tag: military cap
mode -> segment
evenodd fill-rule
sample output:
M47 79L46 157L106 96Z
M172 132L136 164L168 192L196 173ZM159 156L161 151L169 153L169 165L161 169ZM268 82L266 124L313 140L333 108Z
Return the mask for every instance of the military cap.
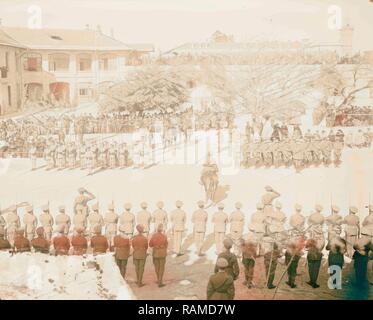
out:
M275 203L275 207L279 209L283 208L282 207L282 204L278 201Z
M266 186L265 189L268 193L269 192L273 191L272 187L270 186Z
M82 193L86 190L83 188L79 188L78 191L80 193Z
M42 205L42 211L48 211L49 210L49 206L48 205L44 205L43 207Z
M28 213L33 211L33 206L27 206L26 208L26 212L28 212Z
M145 209L143 208L147 208L147 203L146 202L143 202L140 204L141 208Z
M337 206L336 205L332 205L332 210L335 212L339 212L340 210L341 209Z
M264 207L263 203L259 202L261 203L257 203L256 207L258 208L256 209L263 209Z
M241 209L242 207L242 203L238 202L237 201L235 205L236 209Z
M229 238L225 238L227 239L224 239L223 244L226 249L230 249L233 245L233 241Z
M179 207L178 208L183 206L183 202L179 200L177 200L175 204L177 206L175 207Z
M216 263L217 267L223 269L228 267L228 261L224 258L218 258Z
M98 203L96 203L92 205L92 210L94 211L98 211L99 210L99 206Z
M131 203L125 203L124 206L125 209L127 210L131 209L132 206Z
M65 211L65 206L61 205L60 207L59 205L59 211Z
M356 214L358 211L357 207L353 206L350 206L349 210L351 211L349 212Z
M162 201L158 201L157 203L157 207L160 209L162 209L164 207L164 203Z
M219 203L218 205L218 209L224 209L224 204L223 203Z
M204 201L201 200L197 202L197 205L200 207L204 207L205 204Z
M144 231L144 226L140 224L139 223L136 227L136 228L139 233L143 233Z
M114 210L115 206L114 208L114 204L110 203L108 206L108 210Z
M43 235L44 235L44 228L42 227L38 227L36 230L36 234L40 236Z
M295 204L295 210L299 211L302 210L302 206L299 204Z
M318 211L322 211L323 207L321 205L317 204L315 206L315 210Z

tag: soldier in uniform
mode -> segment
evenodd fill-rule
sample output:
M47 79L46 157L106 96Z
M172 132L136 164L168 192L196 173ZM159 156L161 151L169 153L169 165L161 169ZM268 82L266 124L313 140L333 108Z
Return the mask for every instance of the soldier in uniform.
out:
M281 251L278 244L271 238L267 236L266 235L263 239L264 261L265 268L266 272L266 284L268 289L273 289L277 287L273 284L273 283L277 266L278 260L281 256Z
M76 163L77 151L74 143L72 142L70 142L68 146L66 151L67 155L68 165L69 168L74 169L76 165Z
M88 215L88 202L94 199L95 199L95 197L92 193L88 191L84 188L80 188L78 189L79 195L75 198L74 203L74 211L76 214L76 207L79 203L80 204L83 206L83 211L85 215Z
M47 254L49 253L50 243L45 237L45 231L43 227L38 227L36 230L37 237L31 240L31 244L35 251L36 252L44 253Z
M300 245L300 241L293 240L288 243L285 254L285 263L287 267L288 281L285 283L291 288L295 288L296 286L295 281L297 273L297 270L300 259L301 258L303 254L302 250L302 246Z
M349 209L349 213L344 219L342 223L345 224L345 236L347 251L347 255L351 258L353 254L354 250L353 247L357 240L358 240L360 233L360 220L358 216L357 215L358 210L356 207L352 206Z
M31 166L32 170L34 170L36 169L37 155L37 149L35 144L32 144L29 151L29 155L31 162Z
M361 232L361 237L366 240L371 242L373 245L373 205L369 205L368 210L369 208L369 215L363 220Z
M87 167L89 171L89 175L93 174L95 170L96 161L95 160L95 155L94 150L92 146L88 146L86 150L85 156L86 166Z
M248 241L242 240L241 239L242 245L241 249L242 253L242 261L244 268L245 276L245 280L243 284L247 286L249 289L253 287L254 286L253 281L254 271L256 260L255 260L257 256L257 247L255 243L251 241L247 240Z
M281 203L277 201L275 204L276 210L269 214L266 219L268 227L268 231L276 238L274 239L280 240L281 233L282 234L283 234L285 230L284 226L286 219L286 215L281 211L282 207Z
M183 234L185 230L186 215L185 211L180 208L184 205L183 204L180 200L176 201L176 209L172 211L170 215L170 219L172 224L173 244L173 248L174 252L178 255L182 255L181 250L181 246L182 242Z
M302 206L296 203L295 208L295 213L290 217L290 221L289 222L291 228L290 233L292 238L297 239L303 235L304 230L305 226L305 222L306 220L301 211L302 211Z
M113 169L117 166L117 157L118 157L116 145L115 144L111 144L109 149L108 150L109 162L109 166L112 170Z
M223 211L224 207L224 204L220 203L219 205L218 203L218 211L213 214L212 218L212 222L214 225L214 234L216 250L217 254L221 253L223 249L223 241L225 237L226 231L226 227L228 220L228 215Z
M337 168L340 164L341 162L342 150L343 152L344 145L343 141L336 139L333 143L333 156L334 164Z
M20 219L17 213L17 206L13 206L9 208L9 212L6 217L7 227L7 238L13 247L14 243L14 239L16 234L16 232L20 227Z
M74 228L77 229L83 229L85 233L85 231L87 227L87 218L83 211L84 209L82 205L80 204L79 203L76 207L76 212L74 215L73 220Z
M272 204L274 200L280 196L281 195L270 186L266 186L265 188L266 192L262 197L262 202L264 206L263 211L263 212L265 216L266 217L273 212L273 206Z
M137 284L140 288L144 285L142 281L147 255L148 245L148 238L143 235L144 229L145 228L141 225L137 225L136 228L138 232L138 234L132 238L133 256L133 262L135 266L136 275L137 279Z
M96 203L92 205L92 211L89 215L88 218L89 224L89 228L91 236L92 236L95 234L96 226L98 226L101 228L102 228L104 224L104 220L102 216L99 211L99 205L100 204Z
M321 251L322 251L322 247L318 245L318 241L314 239L311 239L307 241L306 245L307 251L308 249L307 256L308 268L310 280L306 283L308 284L314 288L318 288L319 286L317 283L317 281L321 265L322 258L323 254Z
M219 270L218 272L210 276L207 288L207 300L233 300L235 295L234 280L225 270L228 266L227 260L223 258L219 258L216 264Z
M94 235L91 239L90 244L94 255L106 253L109 247L109 244L107 238L101 234L102 226L103 225L97 224L94 228Z
M160 200L157 204L157 209L153 212L152 221L154 224L154 231L156 231L158 226L158 225L162 224L165 230L167 230L167 222L168 224L167 212L163 209L164 207L164 203L161 201Z
M80 145L79 152L80 166L81 170L83 170L87 168L87 161L86 156L88 147L84 144L84 143Z
M33 207L31 206L27 206L26 209L26 213L25 213L23 218L23 222L25 226L25 230L27 238L30 242L34 237L35 233L35 230L37 226L37 219L35 216L33 212Z
M7 250L11 249L11 245L9 241L6 239L5 238L5 231L3 226L0 226L0 251Z
M123 279L125 278L126 271L128 259L130 255L130 248L131 246L129 237L127 235L127 229L125 226L121 225L119 227L119 234L115 236L114 235L113 244L115 252L115 259Z
M50 206L46 205L42 207L43 212L42 213L39 217L40 223L44 229L46 240L50 241L52 236L53 227L54 221L53 216L50 214L49 207Z
M68 255L68 254L70 247L70 242L69 238L65 235L65 228L62 224L62 226L59 226L57 230L58 234L54 237L52 241L55 252L55 255Z
M71 245L73 248L73 255L82 255L86 254L88 246L88 242L85 236L84 235L85 229L81 228L75 228L76 234L74 234L71 240Z
M127 148L127 144L125 143L124 143L120 145L119 154L119 166L122 168L127 167L129 164L129 153Z
M147 206L148 207L146 202L142 202L141 205L142 210L137 214L137 224L141 224L143 226L144 230L144 235L148 236L149 234L150 229L150 225L152 218L151 213L147 210Z
M242 205L239 201L235 205L236 211L232 212L229 218L230 228L230 236L234 243L234 251L236 255L240 255L241 253L240 249L241 245L241 240L242 238L245 219L244 213L241 211Z
M65 213L65 208L64 206L60 206L59 209L59 215L58 213L55 220L58 231L59 230L64 229L64 234L68 236L69 232L71 224L70 216Z
M261 250L260 248L261 246L260 244L265 233L265 223L264 225L265 216L263 210L264 206L262 203L258 203L257 206L257 211L253 213L251 217L251 221L248 228L249 230L249 234L250 240L251 240L257 244L257 251L259 255Z
M317 204L315 207L315 212L310 215L308 219L309 231L309 235L310 239L313 239L317 241L317 245L320 247L324 247L325 241L323 231L323 225L325 220L323 215L322 214L323 207L321 205Z
M204 210L204 202L202 201L198 201L197 204L199 208L199 209L194 212L192 216L192 222L194 226L193 230L194 240L197 249L197 253L199 256L203 256L202 249L206 231L206 226L208 217L208 213Z
M24 237L25 233L24 229L20 229L16 231L16 234L14 240L14 252L20 253L25 252L30 252L31 250L30 242L25 236Z
M66 162L66 149L64 145L62 144L60 144L57 148L56 150L57 154L57 166L59 170L61 170L65 168Z
M228 274L232 276L233 280L237 280L240 272L238 263L236 255L230 251L233 245L233 241L231 239L228 238L224 239L223 244L225 251L221 252L218 256L218 259L223 258L227 260L228 264L228 265L225 270ZM219 272L219 267L215 264L215 273Z
M153 262L157 278L157 282L159 287L164 287L163 281L163 277L164 273L167 254L167 250L168 244L167 236L163 232L163 225L159 224L157 227L157 232L153 234L149 242L149 247L153 248Z
M333 266L337 266L341 269L343 268L344 264L344 255L346 251L346 241L338 236L331 238L328 243L325 249L329 251L328 258L328 263L329 267Z
M341 229L341 225L343 221L342 217L339 213L339 207L335 205L332 205L331 210L332 208L332 212L330 216L326 217L326 219L325 220L328 226L328 241L330 241L335 237L339 237L342 231Z
M115 212L115 208L113 203L108 205L108 211L106 214L104 219L105 225L105 234L107 239L108 239L110 247L112 247L113 243L114 236L115 236L117 232L118 216Z
M55 146L52 140L47 147L45 151L45 158L47 162L47 170L51 170L51 169L55 168L56 164L55 157L55 153L56 151Z
M125 211L120 215L119 220L119 226L125 231L123 231L129 238L132 237L134 229L135 221L135 216L131 211L131 207L132 207L130 203L127 203L123 206L125 207Z

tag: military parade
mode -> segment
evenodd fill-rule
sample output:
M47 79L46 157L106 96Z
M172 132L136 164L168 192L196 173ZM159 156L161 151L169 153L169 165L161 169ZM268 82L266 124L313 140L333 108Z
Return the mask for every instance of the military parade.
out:
M326 214L322 205L316 204L312 213L308 216L302 212L302 205L295 204L293 213L289 215L284 213L280 202L281 194L270 186L266 186L263 196L256 206L258 211L250 214L242 210L242 204L237 202L231 214L227 213L223 203L219 203L214 213L205 208L205 201L199 201L189 223L182 201L176 200L173 209L167 212L163 201L158 201L152 209L146 202L140 203L138 212L133 212L132 203L125 203L122 211L113 203L109 203L104 214L95 195L84 188L79 188L78 194L73 202L74 213L70 214L65 212L65 206L61 205L57 214L50 213L49 204L41 207L38 215L32 205L25 203L14 205L1 211L0 248L13 254L31 252L55 255L68 255L85 256L89 254L97 255L112 252L121 274L125 280L128 261L132 257L136 273L138 287L144 287L143 278L147 256L152 255L157 284L160 288L164 286L163 278L167 270L167 259L182 256L188 252L183 245L188 227L191 222L193 239L199 257L206 255L205 246L208 226L212 225L216 262L214 272L207 285L207 299L234 299L235 288L242 284L234 282L239 278L241 261L244 274L243 286L250 289L259 285L255 282L254 271L259 260L263 259L264 263L265 282L264 287L270 290L275 288L280 284L274 282L278 264L281 258L285 259L287 278L286 284L291 288L296 288L297 271L300 267L300 261L307 260L310 288L319 288L318 279L322 260L327 259L329 266L345 267L345 259L354 260L355 266L356 282L360 285L369 285L367 263L373 256L373 204L367 205L368 215L360 222L358 209L351 205L348 215L341 215L339 206L332 204L330 216ZM360 260L367 256L365 267ZM21 220L19 214L20 209L25 212ZM243 233L247 226L248 234Z

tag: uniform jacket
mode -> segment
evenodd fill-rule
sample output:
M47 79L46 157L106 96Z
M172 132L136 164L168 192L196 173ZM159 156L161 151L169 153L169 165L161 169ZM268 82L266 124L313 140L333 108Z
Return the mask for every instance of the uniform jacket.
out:
M145 259L147 255L148 243L148 241L146 237L142 235L138 234L140 235L137 235L132 238L133 256L134 259Z
M218 258L223 258L227 260L228 262L228 266L225 270L227 274L228 274L235 280L238 278L240 270L239 267L236 255L233 253L227 251L220 253L218 256ZM219 270L217 266L215 266L215 273L217 273L220 271Z
M82 235L76 235L72 237L71 244L73 247L73 254L76 255L82 255L86 253L88 245L88 242L86 238Z
M214 225L214 232L221 232L225 233L226 231L226 225L228 220L228 216L225 212L221 211L219 211L215 213L212 218L212 221Z
M57 256L58 255L67 255L70 248L70 240L64 235L59 235L53 238L53 245Z
M156 258L165 258L167 255L167 249L168 243L167 236L160 232L156 232L151 238L149 244L150 247L153 248L153 257Z
M29 252L31 249L29 240L22 235L17 235L15 238L14 242L14 246L17 252Z
M194 232L206 232L206 225L208 217L208 215L206 211L202 209L197 209L193 214L192 218L192 222L194 225Z
M208 284L207 291L207 300L234 300L235 291L233 278L225 272L218 272L210 277Z
M175 209L171 214L171 221L173 225L173 231L180 232L185 230L185 226L186 214L182 209Z
M130 239L124 237L120 235L116 235L113 240L114 244L115 252L115 258L119 260L127 260L130 255L130 248L131 244L130 243Z
M106 237L102 235L96 235L98 236L93 236L91 239L91 245L94 254L105 253L106 253L107 250L109 246L108 247L108 242Z

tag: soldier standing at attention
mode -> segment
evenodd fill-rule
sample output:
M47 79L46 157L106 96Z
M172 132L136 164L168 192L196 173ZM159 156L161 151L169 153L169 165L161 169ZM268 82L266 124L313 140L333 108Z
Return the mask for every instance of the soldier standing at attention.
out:
M263 211L265 216L268 216L273 210L272 204L273 200L279 197L280 197L280 193L279 193L272 188L271 186L266 186L265 188L266 192L262 197L262 202L264 206Z
M168 244L167 236L163 232L163 225L159 224L157 227L157 232L153 234L151 238L149 243L149 247L153 248L153 262L157 278L158 287L164 287L163 281L163 277L164 273L167 254L167 250Z
M147 210L147 206L148 207L146 202L142 202L141 205L142 210L137 214L137 224L141 224L143 226L144 230L143 232L145 236L149 236L150 226L151 218L152 220L151 213Z
M248 228L249 230L249 235L252 239L254 241L257 243L257 250L258 254L260 253L261 249L261 242L265 232L265 223L264 225L265 216L263 210L264 206L262 203L258 203L256 207L257 211L253 213L251 217L251 221Z
M143 235L144 229L145 228L141 225L137 225L136 228L138 232L138 234L132 238L133 256L133 262L135 266L135 268L137 279L137 285L140 287L144 286L143 282L142 281L144 270L147 255L148 245L148 239Z
M196 245L197 249L197 253L199 256L203 256L202 249L206 231L206 225L208 217L208 213L204 210L204 202L202 201L198 201L197 204L199 208L199 209L194 212L192 216L192 222L194 225L193 233L194 235L194 241Z
M310 229L309 232L310 239L318 240L317 241L318 247L323 247L325 243L323 231L323 225L325 220L323 215L322 214L323 207L321 205L317 204L315 207L315 212L310 215L308 219L308 224Z
M253 281L254 270L257 254L256 255L257 248L255 243L250 241L246 241L242 240L242 249L241 247L242 255L242 261L244 268L245 276L245 280L243 284L249 288L249 289L253 287L254 286Z
M291 229L290 231L292 238L297 239L303 236L304 229L306 220L303 214L302 213L302 207L300 204L296 204L295 207L295 212L290 218L289 224L290 224Z
M218 259L221 258L225 258L228 263L228 265L225 270L228 274L232 276L233 280L237 280L237 279L239 275L239 267L236 255L230 251L233 245L233 241L231 239L227 238L223 240L224 249L226 250L218 255ZM215 268L215 272L216 274L219 270L218 266L216 264Z
M278 260L281 256L281 251L277 243L272 241L274 240L273 239L269 237L265 237L263 238L264 246L264 262L265 266L267 283L266 284L268 289L272 289L276 288L276 287L273 283L277 266Z
M21 229L17 230L14 241L14 251L18 253L26 252L30 252L31 250L30 241L23 235L25 234L24 229Z
M85 229L81 228L77 228L75 229L76 233L75 236L74 234L71 240L71 244L73 248L73 255L82 255L86 254L88 246L88 242L84 235Z
M119 226L125 231L123 231L130 239L133 235L135 220L135 216L131 211L131 203L127 203L124 205L125 211L120 215L119 220Z
M30 241L34 238L35 232L35 230L37 226L37 219L34 214L33 211L33 207L31 206L27 206L26 208L26 212L23 218L23 222L24 222L27 239Z
M225 270L228 266L228 262L223 258L219 258L216 264L218 268L218 272L210 276L207 288L207 300L233 300L235 295L234 280Z
M351 206L349 209L349 213L345 218L342 223L346 224L345 229L345 238L347 245L347 255L351 258L354 252L354 251L353 247L357 240L358 240L360 232L360 220L358 216L356 215L358 211L357 207Z
M179 256L182 255L181 250L182 240L183 234L185 230L186 215L185 211L180 208L184 205L183 204L179 199L177 202L176 200L176 208L175 210L171 212L170 219L172 224L173 242L173 249L175 253Z
M73 222L75 229L82 229L85 231L87 227L87 218L83 211L84 207L80 204L78 204L76 208L76 213L73 218Z
M7 250L11 249L11 246L8 240L4 238L5 236L5 232L4 227L0 227L0 251Z
M7 237L12 246L14 245L14 241L16 234L17 231L20 227L20 219L17 213L17 206L15 205L11 207L8 209L9 212L6 217L7 227Z
M116 235L113 240L113 244L115 252L115 259L123 279L125 279L127 263L130 255L130 248L131 246L129 237L127 235L127 229L125 226L121 225L119 227L119 235Z
M70 247L70 242L69 238L65 235L65 230L64 226L60 226L58 230L57 229L58 234L53 238L52 243L53 241L53 246L55 251L55 255L68 255L68 254Z
M106 253L108 249L109 246L107 238L101 234L101 232L102 226L98 224L98 225L95 226L94 231L94 235L91 239L90 243L92 250L93 248L93 253L94 255Z
M114 204L109 204L108 209L109 210L106 214L104 219L105 225L105 234L109 242L109 244L110 248L111 248L113 244L113 240L117 232L118 215L116 214L114 210L115 210Z
M70 216L65 213L65 208L64 206L60 206L59 209L59 213L56 217L56 221L57 229L60 230L63 226L64 232L64 234L68 236L70 228L71 224Z
M226 231L226 225L228 221L228 215L223 211L224 207L224 204L220 203L218 206L218 211L213 215L212 220L212 221L214 225L214 235L217 254L221 253L223 249L223 241L225 237Z
M32 169L30 170L34 171L36 169L37 155L37 149L35 144L33 143L30 148L29 152L29 156L31 161L31 167Z
M44 229L46 239L49 241L51 240L53 228L54 220L52 215L50 214L49 207L50 206L46 205L42 207L43 212L42 213L39 217L40 223Z
M299 241L294 241L294 240L289 242L286 249L285 256L285 264L287 267L288 281L285 283L291 288L296 288L295 280L296 278L298 265L301 257L303 255L302 248L302 247Z
M306 283L308 284L314 288L318 288L319 286L317 283L317 281L321 265L322 257L323 255L321 251L323 249L318 246L318 242L314 239L309 239L306 244L306 248L308 249L307 258L308 264L308 268L310 280L310 281Z
M332 209L332 214L325 219L326 222L328 226L328 241L332 241L331 240L336 237L339 237L342 231L341 229L341 225L343 221L342 217L339 213L339 209L340 208L333 204Z
M162 208L164 208L164 204L161 200L157 203L157 207L158 209L154 211L152 218L152 222L154 223L154 230L156 233L158 225L162 224L164 228L164 230L167 230L167 225L168 221L167 216L167 212Z
M45 237L45 231L43 227L38 227L36 230L37 237L31 240L31 244L35 251L36 252L38 252L48 254L49 252L50 247L50 243Z
M239 201L235 205L236 211L232 212L229 218L230 228L230 235L234 243L234 251L236 255L240 255L241 254L240 247L243 231L245 218L243 212L241 211L242 205Z
M97 203L93 205L92 206L92 212L89 214L88 219L90 227L89 227L91 235L92 237L95 233L95 227L98 226L101 228L103 227L104 223L103 217L102 216L99 212L99 204Z

